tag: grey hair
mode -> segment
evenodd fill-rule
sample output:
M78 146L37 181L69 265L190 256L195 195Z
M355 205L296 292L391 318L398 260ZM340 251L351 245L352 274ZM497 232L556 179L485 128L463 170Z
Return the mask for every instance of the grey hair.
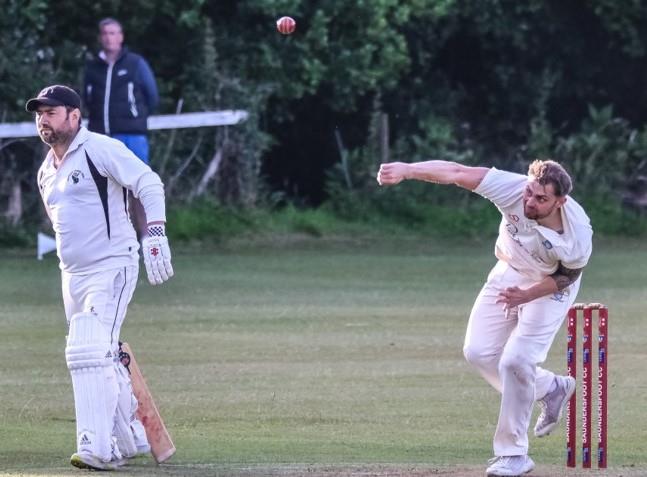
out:
M110 17L106 17L99 21L98 26L100 31L104 26L105 26L113 24L117 25L122 32L123 30L122 26L120 22L114 18Z

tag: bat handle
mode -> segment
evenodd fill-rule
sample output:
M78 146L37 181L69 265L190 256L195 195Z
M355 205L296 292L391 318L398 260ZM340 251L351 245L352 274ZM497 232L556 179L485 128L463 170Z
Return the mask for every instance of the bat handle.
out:
M129 367L131 362L131 358L130 355L126 352L122 350L122 344L123 344L120 340L119 345L119 360L124 367L128 370L128 371L130 375L130 369Z

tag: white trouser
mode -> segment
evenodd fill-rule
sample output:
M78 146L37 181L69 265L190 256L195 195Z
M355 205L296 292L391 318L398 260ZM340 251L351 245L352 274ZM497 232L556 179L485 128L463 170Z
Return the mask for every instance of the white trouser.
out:
M127 312L127 307L133 295L137 282L139 270L138 266L129 266L85 275L72 275L62 271L62 291L66 317L68 324L72 316L78 313L90 313L95 315L110 333L112 349L118 352L118 345L120 330Z
M499 293L507 287L517 286L523 289L535 284L503 262L498 262L489 275L475 302L470 316L465 338L464 353L466 358L494 388L502 394L499 418L493 444L495 456L525 455L528 451L528 430L534 401L547 395L555 374L537 365L544 362L554 339L560 328L569 308L575 300L580 284L579 279L562 292L545 296L520 306L517 316L505 314L502 304L495 303Z
M62 272L62 286L64 306L68 325L74 320L66 350L66 358L73 378L77 431L77 452L89 452L104 460L109 460L112 435L120 390L116 372L121 365L118 361L119 339L120 330L136 285L139 270L137 266L131 266L85 275L72 275ZM88 361L88 356L95 358L99 353L100 349L104 350L100 357L110 357L112 363L103 363L96 359ZM98 402L98 392L102 400Z

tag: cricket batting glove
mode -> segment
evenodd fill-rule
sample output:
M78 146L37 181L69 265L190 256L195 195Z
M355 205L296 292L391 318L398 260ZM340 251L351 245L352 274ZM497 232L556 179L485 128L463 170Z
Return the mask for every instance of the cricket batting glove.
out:
M142 251L149 282L153 285L161 284L173 276L174 272L171 263L171 254L167 238L165 234L165 226L162 224L148 225L148 236L142 240Z

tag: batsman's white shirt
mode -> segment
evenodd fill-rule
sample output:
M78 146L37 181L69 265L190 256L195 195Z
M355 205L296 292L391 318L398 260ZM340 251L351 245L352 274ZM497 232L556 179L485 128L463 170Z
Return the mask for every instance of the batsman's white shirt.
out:
M592 250L592 230L589 219L581 206L572 198L568 197L561 211L564 230L561 234L525 217L523 203L523 195L528 180L527 176L499 170L492 168L474 191L493 202L502 214L498 237L495 248L495 256L532 280L539 281L556 271L560 261L566 267L572 269L583 268L587 263Z
M142 202L149 222L165 220L164 190L159 176L140 160L121 142L107 136L91 132L82 127L69 147L59 168L55 169L53 150L49 152L38 171L37 180L41 195L56 235L57 252L61 270L70 274L89 274L138 264L138 243L134 229L130 221L127 204L127 188Z
M91 351L103 355L106 345L117 356L120 330L137 282L139 245L128 212L128 189L141 201L148 221L165 221L164 191L160 178L118 140L80 128L57 169L54 165L54 155L51 149L38 171L37 180L41 195L55 232L61 271L63 299L69 328L66 358L73 382L77 432L77 452L88 452L105 461L110 460L116 411L121 393L128 393L124 400L131 403L130 388L117 385L119 361L108 362L104 359L100 367L78 358Z

